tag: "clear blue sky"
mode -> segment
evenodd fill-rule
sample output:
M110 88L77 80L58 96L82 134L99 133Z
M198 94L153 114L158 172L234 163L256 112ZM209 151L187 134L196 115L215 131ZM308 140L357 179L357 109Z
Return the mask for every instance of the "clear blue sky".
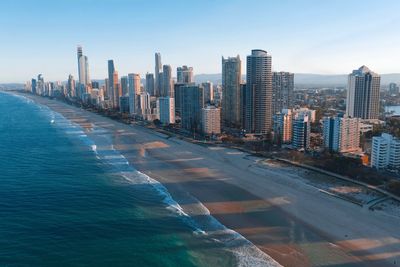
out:
M0 0L0 39L0 82L16 82L25 81L42 72L47 80L65 80L69 72L77 77L76 45L80 43L89 59L91 77L103 79L107 74L107 59L114 59L117 69L121 75L131 72L143 73L154 70L154 52L161 51L163 64L170 64L173 68L185 64L194 67L195 74L221 72L221 56L241 55L244 68L245 56L254 48L264 49L272 54L274 70L308 73L346 73L364 64L379 73L400 72L400 1L396 0L337 0L333 1L314 0L157 0Z

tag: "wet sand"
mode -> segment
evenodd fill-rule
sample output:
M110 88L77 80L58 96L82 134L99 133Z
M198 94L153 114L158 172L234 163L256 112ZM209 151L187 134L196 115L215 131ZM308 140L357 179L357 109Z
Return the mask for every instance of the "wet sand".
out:
M313 187L296 178L296 172L291 172L283 168L272 168L260 167L257 158L233 149L195 145L175 138L170 138L152 130L137 126L125 125L86 111L56 101L30 95L37 102L47 106L90 131L90 127L94 125L106 129L112 133L114 145L129 161L138 170L163 183L177 202L181 205L186 212L200 222L204 219L204 211L198 201L202 203L219 222L241 234L284 266L400 266L400 219L364 209L352 203L323 194Z

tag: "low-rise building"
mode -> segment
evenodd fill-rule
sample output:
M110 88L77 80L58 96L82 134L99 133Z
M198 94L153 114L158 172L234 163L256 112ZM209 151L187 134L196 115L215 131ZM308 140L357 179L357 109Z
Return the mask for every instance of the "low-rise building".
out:
M400 169L400 140L396 138L389 134L384 133L380 136L373 137L372 148L371 162L371 166L377 169Z
M214 106L208 106L204 108L202 108L202 132L207 135L216 135L221 133L221 109Z

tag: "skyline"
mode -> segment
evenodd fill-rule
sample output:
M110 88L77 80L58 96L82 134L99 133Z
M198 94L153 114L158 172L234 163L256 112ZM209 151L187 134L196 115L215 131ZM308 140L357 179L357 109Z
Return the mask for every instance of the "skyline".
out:
M51 2L47 0L34 1L21 0L17 1L5 1L0 4L0 22L7 26L0 29L2 35L12 39L0 44L2 56L1 73L5 73L0 82L22 82L42 72L46 80L66 80L69 73L78 78L76 67L76 46L81 45L89 60L90 75L94 79L104 79L107 75L107 60L113 59L120 76L139 72L143 78L146 72L154 72L154 52L160 52L163 58L161 63L171 65L175 77L177 67L184 65L193 67L195 75L221 73L221 57L232 57L239 55L243 59L255 48L263 49L272 55L272 67L274 71L287 71L295 73L347 74L359 66L366 65L380 74L400 72L396 65L400 58L395 46L400 39L395 30L400 26L399 2L389 0L378 3L366 1L360 6L354 1L340 1L328 3L311 0L307 1L283 1L277 2L231 0L228 4L222 1L192 1L190 10L180 1L169 2L136 0L132 1L123 0L111 1L76 0ZM117 15L112 20L108 19L110 12ZM245 61L241 67L246 70ZM264 15L265 9L269 15Z

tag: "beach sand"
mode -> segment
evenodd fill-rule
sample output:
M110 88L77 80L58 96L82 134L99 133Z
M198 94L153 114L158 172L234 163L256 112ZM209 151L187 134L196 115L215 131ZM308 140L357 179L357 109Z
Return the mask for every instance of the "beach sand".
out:
M347 201L322 193L316 188L307 184L292 168L260 166L260 159L237 150L220 147L196 145L174 137L170 138L147 128L123 124L57 101L28 95L38 103L48 106L68 119L81 125L89 134L93 126L104 128L111 133L114 145L128 160L135 168L162 183L186 212L201 224L207 217L200 201L220 223L242 235L271 257L284 266L400 266L400 219L393 216L387 216L383 213L371 211ZM202 230L210 232L216 229L210 228Z

